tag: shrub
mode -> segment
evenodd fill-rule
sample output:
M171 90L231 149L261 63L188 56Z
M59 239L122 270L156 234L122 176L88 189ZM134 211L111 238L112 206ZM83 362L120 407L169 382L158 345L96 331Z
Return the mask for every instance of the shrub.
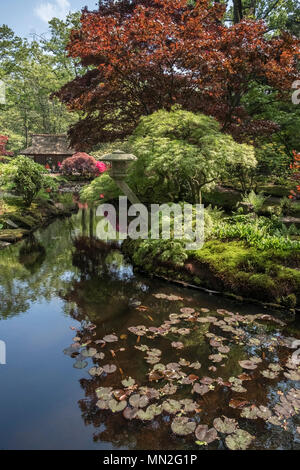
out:
M42 189L45 189L51 191L55 190L57 186L53 179L47 175L44 174L44 167L36 163L28 157L22 156L15 158L8 164L1 166L1 176L2 184L7 190L12 191L23 198L23 201L26 206L30 206L34 199Z
M80 153L80 152L65 160L64 160L60 168L61 172L66 176L71 176L77 174L83 177L88 178L93 178L106 171L106 165L102 162L97 162L95 158L85 153Z

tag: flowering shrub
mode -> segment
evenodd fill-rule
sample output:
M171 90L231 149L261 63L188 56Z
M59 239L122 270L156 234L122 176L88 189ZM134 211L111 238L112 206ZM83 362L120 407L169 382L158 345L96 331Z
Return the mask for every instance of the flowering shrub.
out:
M84 177L89 178L98 176L106 170L106 165L102 162L97 162L94 157L82 152L80 152L75 154L71 157L64 160L60 166L60 170L64 175L69 176L77 174Z
M13 153L6 150L6 146L8 141L9 140L7 136L1 135L0 136L0 156L13 156Z

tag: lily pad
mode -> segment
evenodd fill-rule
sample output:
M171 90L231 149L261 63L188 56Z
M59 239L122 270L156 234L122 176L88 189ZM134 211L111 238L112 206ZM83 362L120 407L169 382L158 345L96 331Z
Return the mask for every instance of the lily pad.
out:
M227 446L230 450L246 450L251 444L251 442L256 438L250 434L246 431L239 429L234 433L226 437L225 441Z
M103 339L103 341L110 343L118 341L118 337L116 335L110 334L112 335L106 335Z
M133 420L132 419L136 418L137 412L139 411L138 408L134 408L126 407L123 412L124 419L125 418L129 420Z
M90 349L86 349L81 352L81 355L84 357L92 357L96 355L97 354L97 350L94 348L88 348Z
M172 342L171 345L173 348L178 349L182 349L184 348L184 344L181 342Z
M196 427L196 423L190 420L186 417L175 417L171 425L171 428L174 434L181 436L185 436L190 434L193 433Z
M249 370L255 370L257 368L257 364L253 362L250 360L241 360L243 361L239 361L239 365L243 368Z
M96 405L97 407L102 410L108 410L109 408L108 401L101 399L96 403Z
M125 379L121 382L124 387L126 388L131 387L135 384L135 380L133 378L129 377L130 378Z
M213 424L215 429L219 432L225 434L229 434L233 433L237 430L238 426L238 425L237 421L224 416L224 417L223 421L222 418L218 418L214 419Z
M173 384L166 384L161 390L162 393L168 395L172 395L176 393L177 391L177 386Z
M200 385L199 383L195 383L193 387L192 392L195 393L202 395L203 395L209 392L210 389L209 388L207 385Z
M73 365L74 368L79 369L85 369L83 368L87 367L88 363L87 361L82 361L78 360L80 361L76 361Z
M224 356L221 354L212 354L214 355L209 355L209 358L212 362L217 363L218 363L222 361Z
M98 376L102 375L103 371L103 368L99 367L93 367L89 370L89 374L92 376Z
M99 399L106 400L106 401L110 399L113 391L112 387L101 387L97 389L96 388L96 393Z
M114 400L116 399L112 399L108 402L108 406L109 408L113 413L123 411L127 406L127 402L126 400L120 401Z
M197 439L201 442L206 442L204 443L208 444L214 441L218 438L217 433L217 432L214 428L208 429L208 425L198 425L195 431L195 435Z
M149 402L149 400L147 396L145 395L135 394L131 396L129 400L130 405L135 408L143 408L147 406Z
M175 414L181 410L181 403L178 401L170 399L167 400L162 403L162 409L168 413L173 414Z
M103 367L103 371L108 374L110 374L116 372L117 368L114 364L108 364L104 366Z

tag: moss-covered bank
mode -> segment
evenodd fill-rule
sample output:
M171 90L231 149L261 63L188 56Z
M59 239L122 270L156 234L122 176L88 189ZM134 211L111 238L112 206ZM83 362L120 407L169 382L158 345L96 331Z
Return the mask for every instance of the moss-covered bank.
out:
M161 260L159 256L151 257L148 250L144 256L136 256L140 241L126 240L123 245L123 250L137 268L149 274L154 274L164 276L172 280L182 281L202 287L236 295L242 298L252 299L266 303L272 303L289 308L300 307L300 251L288 251L270 250L260 251L253 247L249 247L242 241L228 241L212 240L207 242L201 250L188 252L186 261L181 265Z
M13 204L10 204L7 211L0 215L0 249L10 243L17 242L37 229L44 226L48 225L54 218L68 216L77 210L77 206L74 204L66 204L59 202L54 203L53 201L45 200L37 201L31 204L30 208L26 208L16 199Z

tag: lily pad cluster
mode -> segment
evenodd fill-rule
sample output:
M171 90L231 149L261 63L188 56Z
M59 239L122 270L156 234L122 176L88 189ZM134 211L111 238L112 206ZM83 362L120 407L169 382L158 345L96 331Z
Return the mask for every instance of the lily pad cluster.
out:
M263 334L263 324L270 322L283 327L283 322L269 315L242 315L219 308L213 315L208 308L181 307L159 325L133 325L128 327L128 333L118 336L115 332L109 333L98 339L92 324L78 332L73 344L63 352L75 359L74 368L85 368L92 362L89 373L95 384L95 407L101 413L118 413L127 421L138 421L146 424L159 419L169 423L172 433L176 436L192 439L198 445L208 445L221 439L231 450L248 449L256 438L243 428L246 420L254 421L260 419L269 425L281 426L285 429L287 420L297 414L300 408L300 392L293 388L279 398L277 404L271 409L262 404L250 401L247 397L248 385L257 380L273 380L283 376L289 381L299 380L299 368L289 356L284 365L276 359L271 360L262 353L262 347L274 355L277 346L290 350L290 341L285 341L283 335L274 336ZM142 360L145 371L144 379L128 376L118 362L118 354L123 351L127 335L135 342L132 351L133 360ZM221 389L228 398L228 411L235 417L217 416L211 422L203 420L207 399ZM205 357L188 355L190 340L199 330L209 352ZM237 375L224 377L222 371L233 356L233 351L237 346L244 349L243 359L236 361ZM157 300L182 302L182 297L158 293L153 295ZM168 360L164 355L165 349L156 347L155 339L161 345L164 341L168 350ZM149 308L143 307L142 314L146 316ZM209 360L209 372L203 368Z

